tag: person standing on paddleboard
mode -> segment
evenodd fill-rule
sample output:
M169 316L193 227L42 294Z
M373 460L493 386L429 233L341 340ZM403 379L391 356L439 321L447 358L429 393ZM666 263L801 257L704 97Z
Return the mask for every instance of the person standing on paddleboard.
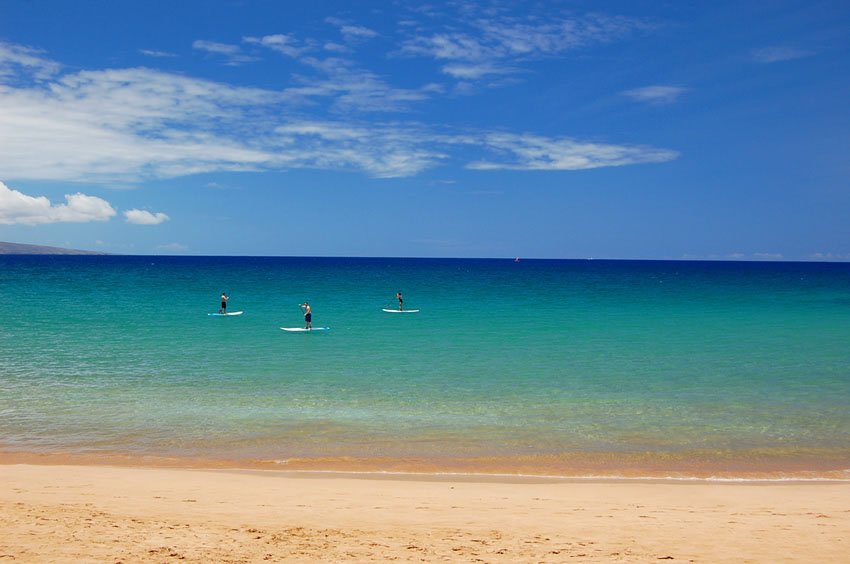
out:
M300 306L303 310L304 308L305 329L312 330L312 315L310 306L308 302L303 303L305 304L299 304L299 308Z
M229 296L224 292L222 292L221 297L221 306L219 312L221 314L226 314L227 301L229 300Z
M397 292L396 297L398 299L399 305L399 311L403 311L403 299L402 294L401 292Z

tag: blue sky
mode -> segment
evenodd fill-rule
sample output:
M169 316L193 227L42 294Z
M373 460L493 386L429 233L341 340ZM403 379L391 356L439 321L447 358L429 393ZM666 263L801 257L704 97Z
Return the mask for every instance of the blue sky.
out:
M843 2L445 2L102 1L0 0L0 240L137 254L512 257L782 260L850 260L850 5Z

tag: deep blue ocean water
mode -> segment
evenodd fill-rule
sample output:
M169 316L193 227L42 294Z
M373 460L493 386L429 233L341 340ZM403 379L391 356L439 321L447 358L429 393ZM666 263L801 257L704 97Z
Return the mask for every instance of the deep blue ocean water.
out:
M99 453L261 460L352 458L376 460L372 468L393 467L395 460L427 460L437 468L455 468L450 461L462 459L500 468L559 472L559 467L580 467L583 458L606 462L611 469L638 459L659 471L704 464L709 472L762 465L770 471L850 469L850 264L787 263L419 259L65 256L0 256L0 451ZM289 334L279 328L304 324L299 304L309 300L315 326L330 326L326 334ZM222 290L231 294L229 310L246 312L240 317L213 318ZM395 292L420 313L400 315L380 311L396 305Z

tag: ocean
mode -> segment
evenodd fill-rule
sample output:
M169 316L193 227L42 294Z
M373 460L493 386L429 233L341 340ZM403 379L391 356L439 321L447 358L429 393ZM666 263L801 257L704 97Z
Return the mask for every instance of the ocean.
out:
M793 263L452 259L107 256L0 256L0 453L101 457L284 469L592 477L755 479L850 479L850 264ZM331 327L324 333L286 333L279 328L304 325L300 302L310 301L314 326ZM230 294L229 311L244 311L243 316L214 317L222 291ZM400 290L406 307L420 313L390 314Z

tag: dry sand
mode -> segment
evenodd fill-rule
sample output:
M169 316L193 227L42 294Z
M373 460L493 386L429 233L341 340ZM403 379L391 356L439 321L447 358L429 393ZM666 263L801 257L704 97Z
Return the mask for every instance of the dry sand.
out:
M0 465L0 562L48 562L52 561L143 562L377 561L530 562L850 562L850 484L761 484L523 481L359 477L275 472L81 466L11 465Z

